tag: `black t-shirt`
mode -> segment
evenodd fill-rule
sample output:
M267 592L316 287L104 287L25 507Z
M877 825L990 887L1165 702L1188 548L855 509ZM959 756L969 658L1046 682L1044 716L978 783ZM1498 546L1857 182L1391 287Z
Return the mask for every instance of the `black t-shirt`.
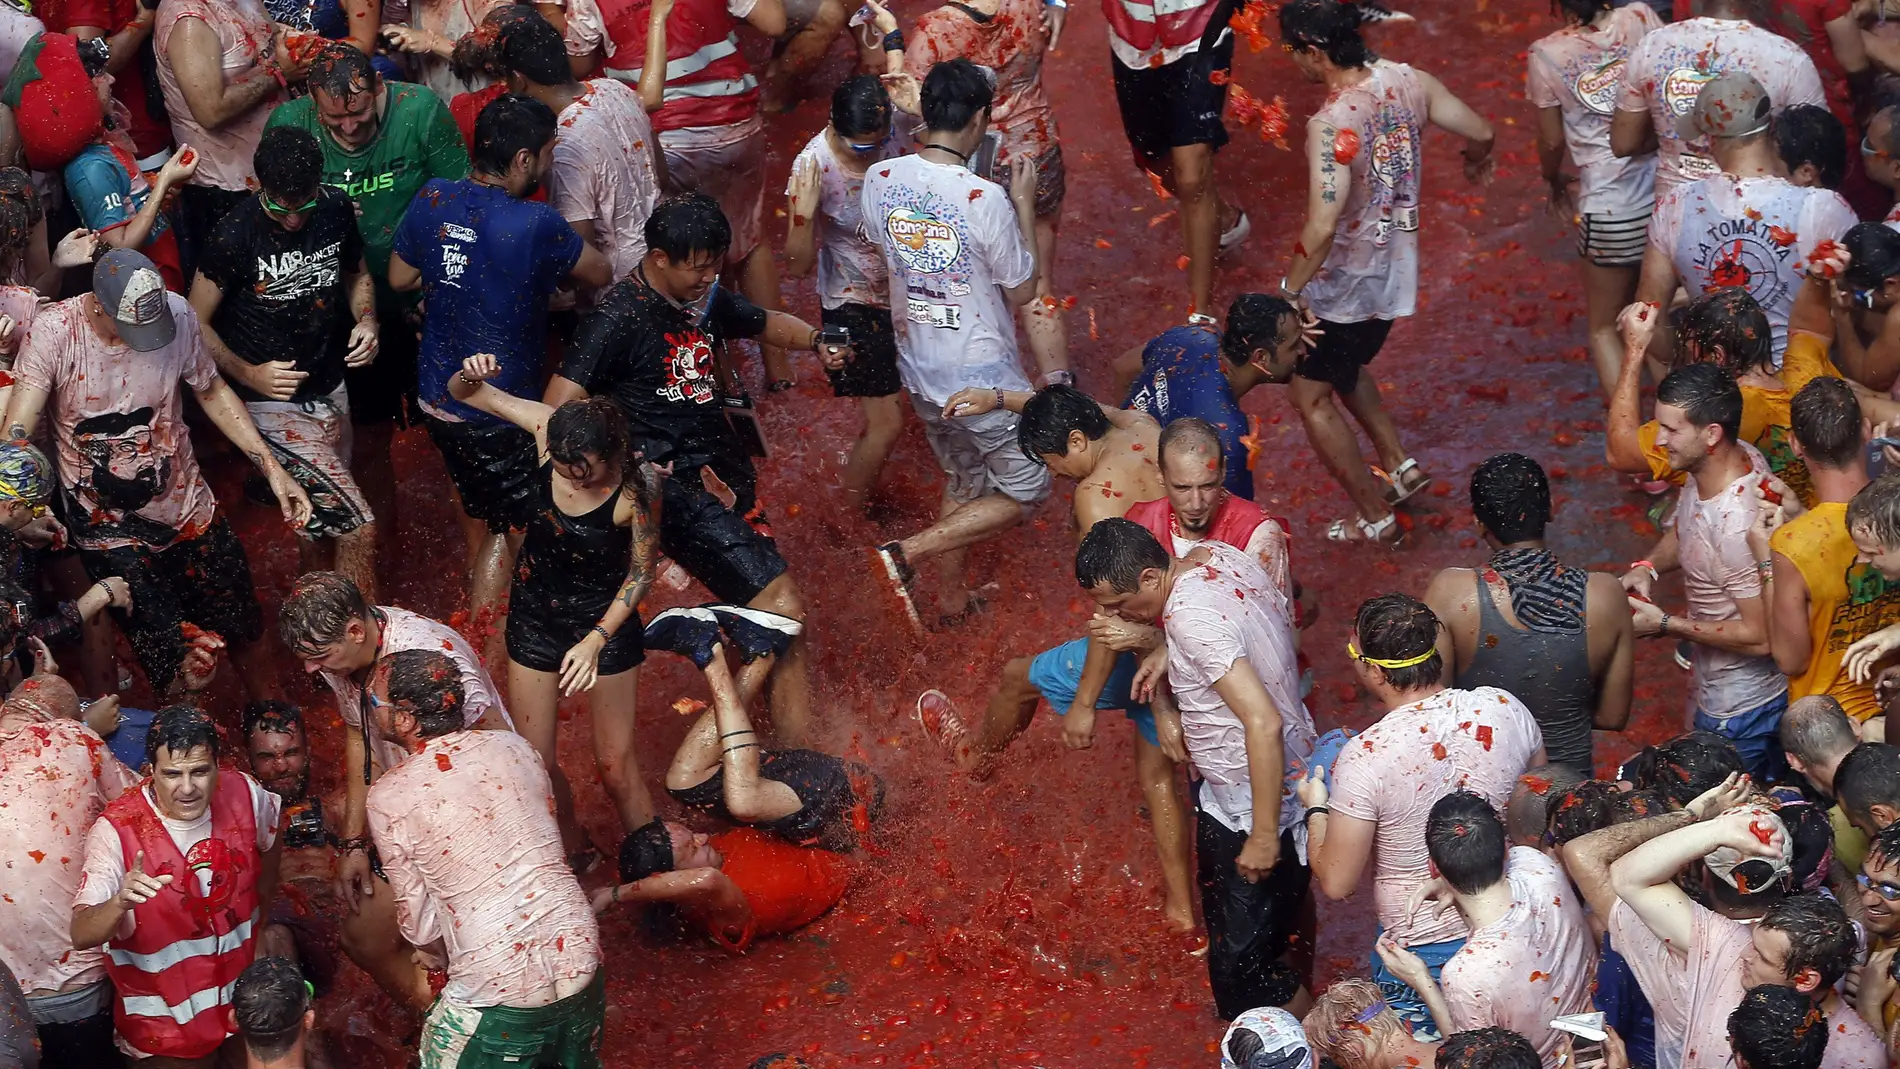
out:
M342 381L349 334L354 324L345 279L361 262L363 250L351 202L337 190L324 187L317 206L297 231L288 231L267 215L255 193L232 209L215 228L201 255L199 271L222 289L222 298L211 323L234 354L253 364L288 360L308 374L291 400L301 402L331 393ZM248 402L265 399L234 380L231 387Z
M633 445L651 462L675 464L675 476L697 482L696 468L706 464L731 485L736 477L750 484L752 467L726 419L716 379L715 352L728 339L757 337L765 330L766 312L739 294L720 287L707 310L678 306L646 284L637 272L607 289L594 312L582 322L562 364L561 374L593 394L610 395L628 420Z

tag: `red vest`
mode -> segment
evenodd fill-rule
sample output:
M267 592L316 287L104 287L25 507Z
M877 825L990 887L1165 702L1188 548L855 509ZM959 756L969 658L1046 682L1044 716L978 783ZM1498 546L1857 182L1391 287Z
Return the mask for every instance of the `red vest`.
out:
M731 125L756 116L759 102L758 84L738 46L737 21L727 10L726 0L679 0L667 19L668 64L662 107L650 116L655 132L686 128ZM603 0L600 11L615 54L605 67L605 73L636 88L645 59L650 3L645 0Z
M1103 0L1104 13L1112 32L1124 42L1143 51L1156 47L1171 48L1185 45L1200 40L1217 5L1215 0Z
M1264 522L1271 520L1286 529L1287 523L1270 516L1254 502L1228 494L1213 518L1207 538L1244 550L1256 529ZM1125 517L1149 530L1172 557L1175 553L1174 538L1174 514L1168 500L1164 497L1131 506Z
M152 900L134 908L135 929L131 939L106 942L107 970L117 990L114 1025L127 1043L148 1054L190 1059L212 1054L232 1032L228 1008L237 976L254 959L259 864L256 821L248 776L222 769L211 800L212 832L183 856L141 789L127 791L101 814L118 833L127 871L142 850L145 873L175 877ZM198 871L207 867L213 872L209 891L201 894Z

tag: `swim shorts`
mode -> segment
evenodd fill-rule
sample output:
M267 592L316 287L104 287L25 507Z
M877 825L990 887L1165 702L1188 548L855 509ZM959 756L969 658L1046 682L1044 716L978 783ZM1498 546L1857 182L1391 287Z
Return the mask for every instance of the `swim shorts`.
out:
M103 550L80 550L81 561L92 581L118 575L128 583L133 601L130 612L111 610L133 649L155 693L164 693L174 680L185 652L183 623L217 633L232 645L256 641L262 634L262 619L244 549L224 517L218 514L203 533L194 538L180 539L162 550L136 545Z
M614 590L602 590L602 596L584 602L556 597L537 583L516 581L512 584L505 631L506 651L511 660L529 669L542 672L558 672L566 652L588 635L612 603ZM601 648L596 667L600 676L616 675L636 668L644 659L642 624L637 615L629 618Z
M1031 662L1028 679L1043 695L1058 715L1065 715L1073 702L1082 677L1087 654L1088 638L1078 638L1038 654ZM1130 651L1117 654L1109 677L1096 703L1096 709L1123 710L1144 739L1150 744L1159 745L1154 716L1148 703L1135 702L1132 696L1132 685L1139 661Z
M664 181L666 194L696 191L715 198L731 226L731 241L724 261L729 265L743 261L762 240L762 221L765 185L765 140L760 119L756 116L728 127L717 127L702 145L688 143L698 132L671 131L660 135L666 170Z
M1624 215L1582 214L1578 233L1578 255L1599 267L1633 267L1641 265L1647 246L1647 232L1652 210L1647 208Z
M1293 373L1302 378L1326 383L1341 395L1351 393L1356 387L1361 369L1377 356L1392 329L1393 320L1369 319L1349 324L1320 320L1322 333L1316 344L1297 360Z
M600 1069L599 1053L604 1025L604 970L597 970L587 986L575 994L545 1006L528 1009L503 1006L476 1007L439 995L425 1019L419 1052L422 1069L517 1069L521 1066L561 1066L567 1069Z
M777 549L761 505L755 504L745 516L735 512L699 485L690 485L681 478L683 474L698 482L698 467L663 480L660 539L661 550L713 593L717 601L744 606L788 569Z
M858 303L845 303L836 308L821 310L821 323L826 328L841 327L850 331L852 357L840 370L825 369L836 397L882 397L895 394L902 389L898 371L898 358L890 309Z
M312 517L299 534L310 539L344 535L372 522L371 510L350 469L349 441L350 407L346 389L340 385L331 394L304 402L250 401L245 406L279 464L304 489L312 502Z
M534 436L515 425L457 422L426 416L424 425L439 449L467 516L485 522L492 533L525 528L533 514L540 482L547 478L540 470Z
M1235 36L1228 32L1214 48L1203 48L1161 67L1130 69L1111 56L1111 69L1124 130L1140 165L1145 167L1168 156L1174 148L1205 143L1217 151L1230 140L1221 119L1228 94L1228 78L1222 76L1231 70Z
M923 424L928 441L946 477L948 495L957 502L967 502L997 492L1028 506L1047 498L1052 486L1048 469L1030 460L1021 450L1017 428L1020 415L1000 410L973 417L944 418L941 407L912 393L912 405Z

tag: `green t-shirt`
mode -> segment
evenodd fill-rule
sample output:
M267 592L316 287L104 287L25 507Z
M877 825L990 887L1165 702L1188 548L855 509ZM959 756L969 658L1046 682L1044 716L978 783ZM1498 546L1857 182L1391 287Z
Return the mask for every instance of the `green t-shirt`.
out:
M311 132L319 142L324 156L323 183L340 188L356 205L367 266L379 284L386 278L394 233L418 191L432 178L458 180L467 176L469 161L464 142L448 108L428 88L412 83L388 83L381 131L375 141L354 152L340 147L318 121L313 98L305 96L275 108L265 127L292 126Z

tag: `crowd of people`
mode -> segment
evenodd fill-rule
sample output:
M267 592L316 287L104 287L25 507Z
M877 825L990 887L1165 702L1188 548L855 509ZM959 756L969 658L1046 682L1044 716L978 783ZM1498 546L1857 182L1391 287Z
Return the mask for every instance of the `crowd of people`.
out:
M936 522L862 551L898 641L990 626L964 561L1071 486L1075 588L1095 609L1066 642L1005 660L980 711L926 689L913 713L943 772L987 780L1047 703L1070 750L1092 746L1103 710L1127 715L1167 926L1201 934L1222 1065L1243 1069L1885 1069L1900 1059L1900 749L1884 739L1900 680L1900 46L1883 0L1555 0L1562 25L1530 47L1525 74L1551 206L1575 228L1609 469L1650 507L1662 536L1619 575L1556 559L1549 475L1521 451L1490 455L1464 483L1489 555L1412 593L1349 589L1351 682L1380 712L1364 731L1316 730L1302 638L1320 607L1294 566L1296 531L1253 500L1260 449L1240 399L1279 384L1352 511L1314 534L1372 557L1402 546L1408 502L1435 481L1404 444L1369 366L1419 300L1423 142L1430 127L1457 139L1467 180L1492 182L1496 128L1426 70L1378 54L1368 33L1411 16L1370 0L1104 0L1112 84L1136 170L1177 203L1187 320L1116 357L1101 397L1074 374L1055 270L1067 170L1042 66L1065 31L1065 0L954 0L903 25L879 0L561 0L447 5L427 0L57 0L0 20L0 547L0 1067L328 1066L315 1015L345 957L408 1015L422 1067L599 1066L608 998L598 914L619 910L738 955L836 906L887 797L878 769L817 748L812 612L761 503L766 436L741 366L756 346L768 405L795 381L791 352L811 352L863 425L835 472L838 501L864 511L911 418L942 471ZM1253 233L1233 186L1216 183L1236 40L1271 36L1325 98L1305 123L1306 204L1278 286L1213 305L1217 261ZM463 630L379 597L397 502L392 443L417 427L441 456L468 555ZM1664 639L1689 677L1680 733L1610 771L1593 739L1631 723L1637 640ZM270 622L201 456L295 534L300 573ZM690 660L709 694L670 761L643 750L633 725L649 653ZM780 196L767 190L765 135L841 37L854 58ZM1369 878L1378 929L1353 977L1315 983L1315 898L1348 898ZM574 776L603 786L621 838L603 852L576 818ZM583 694L594 769L558 760L559 707ZM326 684L336 717L285 701L283 654ZM815 278L815 318L785 308L779 268ZM663 572L711 600L648 612ZM317 789L319 753L337 756L336 795Z

